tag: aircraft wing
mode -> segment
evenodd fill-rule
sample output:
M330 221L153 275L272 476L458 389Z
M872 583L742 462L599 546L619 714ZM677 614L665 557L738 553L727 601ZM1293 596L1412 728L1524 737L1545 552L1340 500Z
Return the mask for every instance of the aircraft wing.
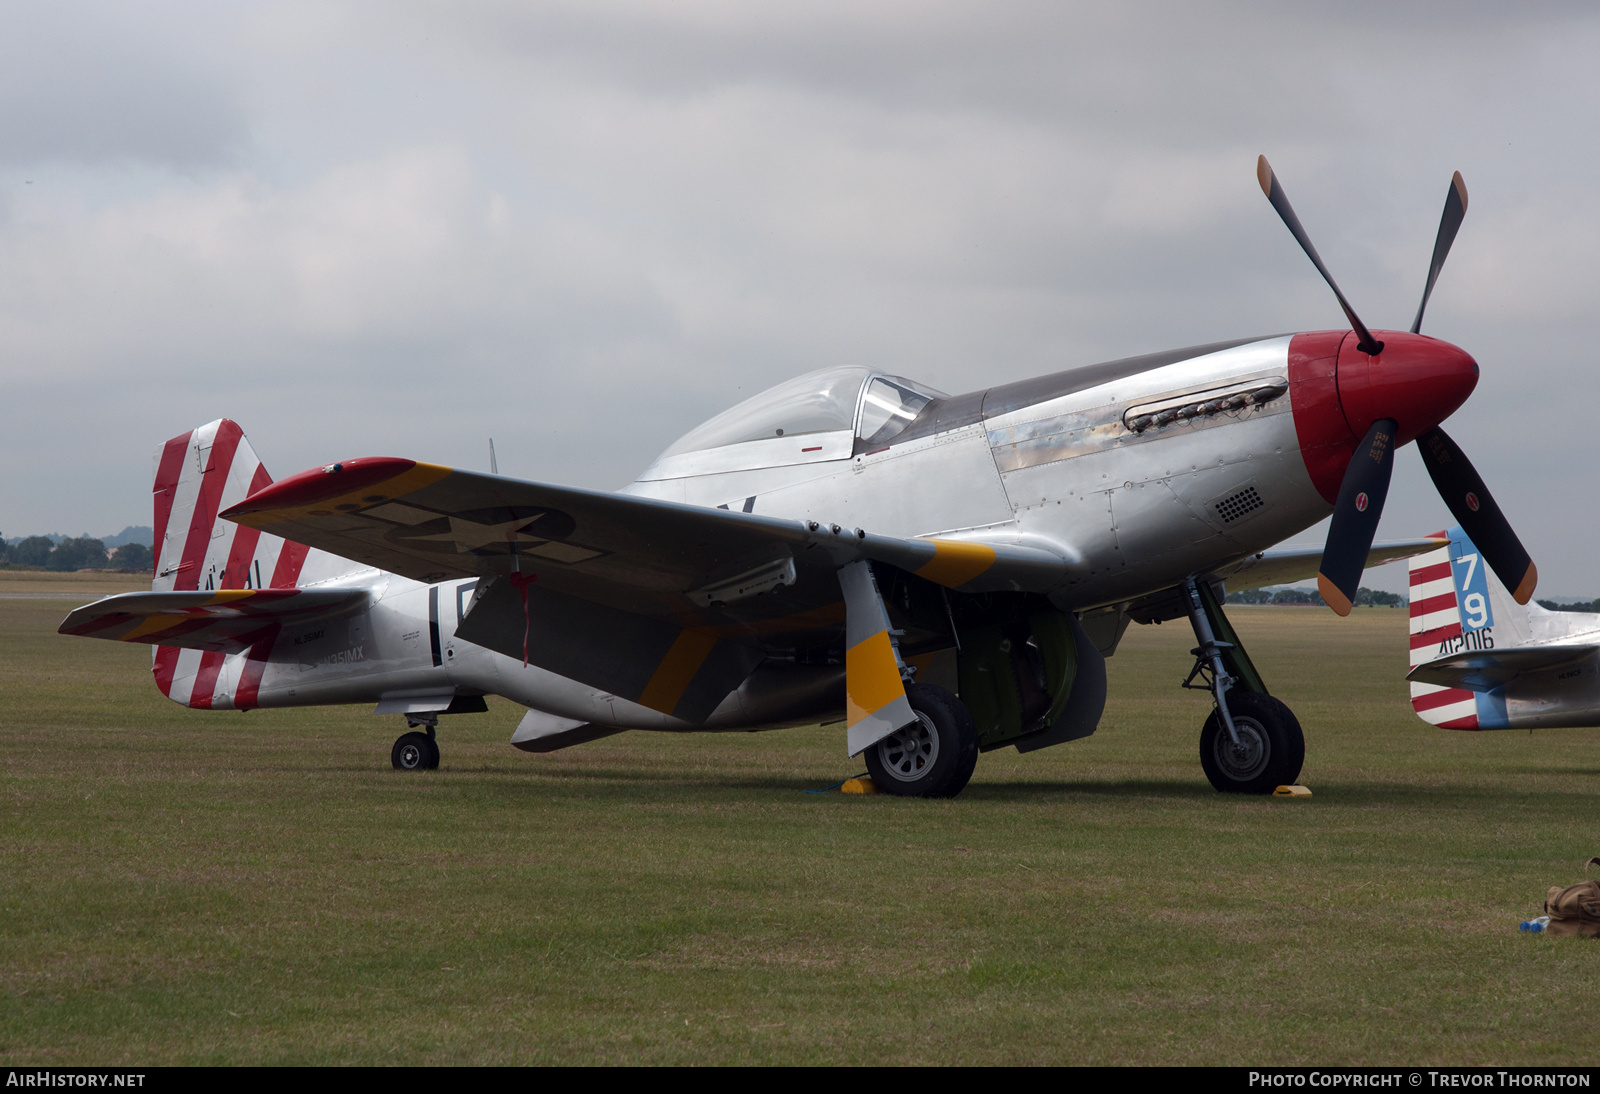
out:
M389 458L366 458L316 469L270 484L221 516L424 582L477 576L483 580L456 634L465 639L698 725L764 658L769 635L792 649L832 641L845 618L838 568L862 558L887 563L951 589L1047 591L1062 581L1068 562L1054 553L1033 547L942 538L902 538L836 526L530 482Z
M1417 666L1408 673L1407 680L1475 691L1490 691L1523 674L1553 670L1574 665L1593 657L1600 648L1598 644L1570 644L1469 651L1444 656Z
M353 610L369 596L366 589L268 589L250 590L137 592L110 596L72 611L58 629L59 633L113 640L232 653L244 651L286 622L303 623Z
M1305 581L1316 577L1321 563L1323 547L1314 546L1299 548L1274 548L1220 568L1215 572L1226 581L1229 591L1235 591ZM1447 544L1447 539L1424 538L1372 544L1364 568L1369 568L1437 549Z
M1067 560L1039 548L962 540L888 537L848 528L523 481L387 457L334 464L270 484L221 516L422 581L532 571L541 585L604 602L620 599L637 611L642 593L660 602L650 613L673 617L749 597L739 580L773 560L793 559L800 582L812 571L825 571L831 578L821 596L837 601L836 568L861 557L892 564L950 588L966 591L1047 590L1061 580Z

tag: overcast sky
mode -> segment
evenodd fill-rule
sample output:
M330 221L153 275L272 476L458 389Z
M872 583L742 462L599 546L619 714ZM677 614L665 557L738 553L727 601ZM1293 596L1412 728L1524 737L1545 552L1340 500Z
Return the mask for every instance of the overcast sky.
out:
M0 531L103 534L150 519L151 453L164 439L222 415L237 419L274 476L357 455L396 455L484 469L493 435L503 474L614 489L701 419L770 384L823 365L862 363L958 392L1105 359L1240 336L1343 326L1338 306L1257 189L1254 158L1266 152L1324 258L1369 326L1406 328L1415 309L1451 171L1464 173L1471 207L1423 328L1472 352L1484 370L1476 394L1447 426L1480 468L1541 567L1541 596L1600 593L1595 496L1600 200L1600 19L1592 5L1336 4L799 3L77 4L54 1L0 7ZM1450 524L1413 449L1402 451L1380 538L1412 537ZM1402 589L1405 571L1391 566L1368 582Z

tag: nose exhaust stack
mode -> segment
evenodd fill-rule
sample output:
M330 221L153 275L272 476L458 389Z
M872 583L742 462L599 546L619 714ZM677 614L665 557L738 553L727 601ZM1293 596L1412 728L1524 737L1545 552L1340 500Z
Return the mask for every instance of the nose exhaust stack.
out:
M1537 580L1537 569L1465 454L1438 425L1470 396L1479 374L1476 362L1456 346L1419 335L1424 310L1467 209L1467 191L1459 171L1454 174L1447 196L1422 299L1409 333L1387 332L1382 341L1361 322L1323 263L1263 155L1257 165L1258 180L1266 196L1336 296L1357 337L1340 351L1337 373L1340 402L1351 430L1366 434L1348 464L1335 505L1318 578L1319 592L1338 615L1349 615L1392 477L1393 449L1414 439L1440 496L1518 604L1531 600Z

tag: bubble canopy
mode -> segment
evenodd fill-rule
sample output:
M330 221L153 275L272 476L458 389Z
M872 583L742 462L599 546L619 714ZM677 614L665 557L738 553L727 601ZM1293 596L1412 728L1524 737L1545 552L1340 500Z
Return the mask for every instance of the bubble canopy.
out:
M663 458L763 438L852 429L859 390L871 372L867 368L846 366L819 370L778 385L748 399L691 430L661 454Z
M945 395L909 380L888 376L860 366L839 366L809 373L757 394L690 431L662 453L640 478L644 481L850 458L857 430L865 441L880 443L904 430L930 401Z
M861 388L875 373L863 366L840 366L813 372L778 385L752 397L691 430L662 453L660 459L761 439L850 430L854 429ZM906 389L914 404L921 395L919 406L943 394L897 377L882 378Z

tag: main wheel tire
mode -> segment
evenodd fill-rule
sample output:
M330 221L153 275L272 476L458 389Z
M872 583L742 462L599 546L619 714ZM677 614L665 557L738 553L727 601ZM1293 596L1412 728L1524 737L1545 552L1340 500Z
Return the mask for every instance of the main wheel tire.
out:
M965 787L974 770L978 753L978 737L974 721L966 706L948 690L934 685L911 684L905 693L917 720L866 749L865 759L875 787L884 792L900 796L953 797Z
M1302 770L1305 752L1303 732L1294 714L1286 705L1271 696L1248 692L1232 691L1227 695L1229 710L1241 744L1235 749L1218 710L1214 710L1201 731L1200 756L1205 775L1217 791L1230 793L1269 794L1279 785L1293 784Z
M436 742L425 734L413 731L403 734L396 740L391 753L392 766L397 770L406 771L429 770L438 768L440 755Z

